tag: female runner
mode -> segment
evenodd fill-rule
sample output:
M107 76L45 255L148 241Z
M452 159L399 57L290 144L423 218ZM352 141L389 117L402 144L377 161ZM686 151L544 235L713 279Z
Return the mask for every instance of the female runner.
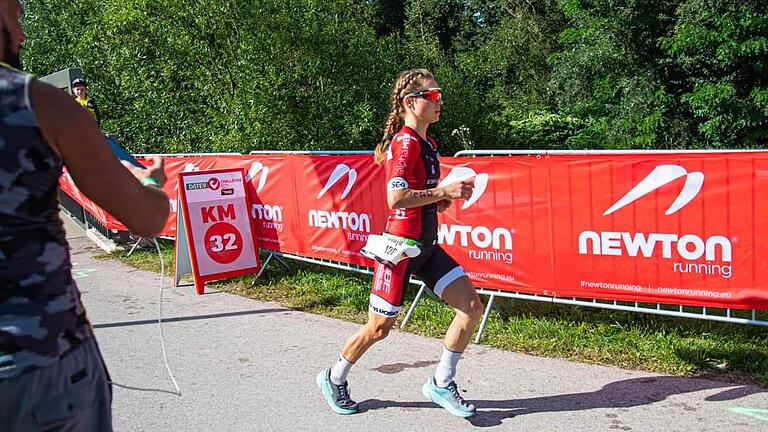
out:
M436 141L427 135L428 126L439 120L442 107L441 90L431 73L423 68L403 72L398 77L390 97L391 109L385 125L383 138L376 148L375 157L377 163L386 162L388 214L386 234L406 239L420 249L419 256L403 259L393 266L376 264L370 298L368 322L357 332L347 339L334 366L319 373L316 380L329 406L338 414L352 414L358 411L358 404L351 399L346 376L351 368L373 344L386 338L395 323L402 306L404 291L412 274L421 279L431 291L454 309L455 316L445 336L441 357L435 372L421 388L424 395L456 416L469 417L475 415L475 407L463 399L454 380L458 361L483 313L481 301L465 272L437 243L437 213L446 210L454 199L469 199L474 188L472 179L438 187L440 172Z

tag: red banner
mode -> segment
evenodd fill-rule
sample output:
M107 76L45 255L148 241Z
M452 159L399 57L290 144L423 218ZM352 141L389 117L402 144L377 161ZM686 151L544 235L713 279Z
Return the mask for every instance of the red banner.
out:
M652 160L635 155L593 157L586 161L577 157L561 157L551 161L553 255L555 283L558 295L590 296L664 303L768 309L768 251L762 241L768 232L765 222L768 212L768 156L764 153L721 153L717 154L656 155Z
M722 307L768 309L768 251L761 241L768 233L765 221L768 213L768 156L764 153L721 153L717 154L624 155L524 157L445 159L444 173L461 169L476 172L474 196L462 205L455 205L441 217L440 242L465 268L478 286L563 297L577 297Z
M477 286L561 297L577 297L720 307L768 309L768 252L760 240L767 236L768 195L768 152L522 156L442 159L443 181L475 177L475 192L469 200L455 204L440 216L439 239L444 248L460 262ZM167 194L175 198L177 173L203 169L244 168L247 177L258 239L266 249L355 264L372 265L358 254L369 233L381 233L387 215L383 167L373 165L370 155L346 156L273 155L166 158ZM62 189L111 227L117 222L83 197L63 178ZM171 216L163 234L175 235L175 214Z
M244 165L250 198L252 204L251 215L255 222L257 238L262 248L270 250L294 254L299 254L303 252L301 231L299 227L300 221L298 215L297 185L293 158L284 156L273 156L249 156Z
M441 166L444 182L474 177L475 189L470 199L466 201L454 201L451 207L439 216L438 235L439 242L448 253L461 264L476 285L510 290L543 293L552 287L550 226L547 216L549 209L547 171L536 170L536 158L495 158L443 158Z
M298 195L298 217L303 244L302 255L341 261L348 263L372 266L372 261L362 256L359 251L365 244L370 233L381 233L385 227L387 213L384 176L384 167L373 164L373 155L337 156L305 156L297 155L292 157L294 161Z
M79 190L65 167L62 174L59 179L59 186L61 190L74 200L78 202L81 206L98 220L106 228L112 230L127 230L125 226L118 221L113 216L102 209L94 203Z

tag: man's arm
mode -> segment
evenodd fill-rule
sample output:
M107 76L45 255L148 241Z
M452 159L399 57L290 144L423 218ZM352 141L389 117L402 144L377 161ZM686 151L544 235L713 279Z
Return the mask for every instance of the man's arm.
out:
M60 156L78 187L91 199L126 225L132 233L145 237L153 237L160 233L166 221L169 210L168 198L160 188L142 186L135 176L122 166L106 144L105 139L91 115L76 104L67 94L52 86L33 80L30 91L31 102L36 113L40 130L48 143ZM164 178L161 163L153 169L137 175L151 175L162 182Z

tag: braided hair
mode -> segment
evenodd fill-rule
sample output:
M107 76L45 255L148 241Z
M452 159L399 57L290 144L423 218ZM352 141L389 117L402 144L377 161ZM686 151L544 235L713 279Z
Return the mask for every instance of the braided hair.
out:
M410 69L399 74L394 87L390 96L390 111L384 125L384 132L381 140L376 147L374 156L376 164L380 164L386 160L386 155L389 148L392 137L397 131L403 118L405 108L403 104L403 99L407 94L417 91L423 87L424 82L434 78L431 72L425 69Z

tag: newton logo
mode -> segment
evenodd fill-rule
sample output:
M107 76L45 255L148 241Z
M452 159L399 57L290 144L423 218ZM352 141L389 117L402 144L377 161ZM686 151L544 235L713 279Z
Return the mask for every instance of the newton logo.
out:
M268 167L257 161L252 163L246 175L246 182L250 181L255 178L261 173L258 183L256 187L256 193L261 192L264 187L267 180L269 171L269 167Z
M470 198L463 203L461 209L463 210L468 208L480 199L484 193L487 187L489 179L489 175L486 173L477 174L474 170L468 167L456 167L439 183L438 188L452 183L469 179L474 177L474 190Z
M319 193L316 198L317 199L321 198L325 193L345 176L347 177L347 185L340 197L341 200L345 199L351 190L357 178L357 173L355 169L352 169L348 166L344 164L338 164L333 171L331 175L323 188Z
M696 197L703 185L705 175L701 172L694 172L688 173L685 168L678 165L659 165L652 170L649 174L624 196L602 214L606 216L624 207L650 193L682 177L686 178L683 188L677 197L666 211L664 215L670 215L680 210Z

